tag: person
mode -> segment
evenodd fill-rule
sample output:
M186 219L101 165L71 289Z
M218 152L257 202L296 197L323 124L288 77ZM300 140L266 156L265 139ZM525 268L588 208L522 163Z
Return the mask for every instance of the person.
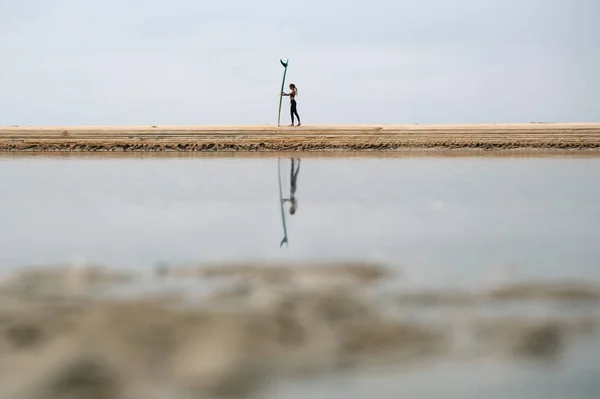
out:
M290 214L293 215L295 214L297 207L297 201L295 196L297 180L298 175L300 167L300 158L297 159L297 168L294 167L295 163L295 159L291 158L290 184L290 199L282 199L282 204L289 201L291 205L289 211Z
M294 126L294 115L295 115L298 121L298 122L297 126L301 126L300 118L297 111L297 104L295 98L298 94L298 91L295 85L293 83L289 85L290 91L290 93L281 92L285 96L289 96L290 98L290 104L291 122L292 122L290 126Z

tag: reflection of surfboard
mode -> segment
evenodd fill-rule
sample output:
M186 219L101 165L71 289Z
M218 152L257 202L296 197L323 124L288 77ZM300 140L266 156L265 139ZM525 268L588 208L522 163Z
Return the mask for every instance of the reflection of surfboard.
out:
M281 176L280 159L278 156L278 169L279 191L279 201L281 209L282 222L283 226L284 233L284 237L280 243L280 247L282 247L284 243L289 247L287 235L284 207L281 180Z
M280 93L280 97L278 115L278 126L280 126L280 119L282 100L283 95L282 93L284 89L285 83L286 74L289 61L289 59L284 63L280 58L280 62L284 67L284 71L281 89Z

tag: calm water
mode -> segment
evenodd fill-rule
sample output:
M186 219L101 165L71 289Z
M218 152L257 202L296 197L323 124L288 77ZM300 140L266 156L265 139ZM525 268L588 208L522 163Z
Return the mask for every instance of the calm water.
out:
M502 269L530 278L580 278L600 282L600 158L446 158L424 157L384 158L303 158L297 180L298 209L294 216L286 214L289 246L279 247L283 232L279 201L277 158L66 158L0 158L0 268L19 267L80 260L143 269L160 262L177 263L195 261L338 259L362 259L383 261L404 271L404 282L415 286L468 285L495 278ZM495 397L534 398L599 398L600 344L576 346L561 364L546 369L485 362L463 367L440 364L429 371L386 375L340 376L311 383L273 388L271 397L361 398L376 393L378 398L414 397L429 398ZM289 160L281 160L285 196L289 194Z
M523 276L600 278L600 244L600 158L303 158L297 180L298 209L293 217L286 212L289 247L279 247L283 232L280 210L276 158L205 158L89 159L75 158L0 158L0 244L0 265L21 266L80 260L140 268L153 266L158 262L217 261L243 259L375 259L403 267L407 279L416 284L463 283L488 277L502 267L516 270ZM283 186L289 196L289 159L281 161Z

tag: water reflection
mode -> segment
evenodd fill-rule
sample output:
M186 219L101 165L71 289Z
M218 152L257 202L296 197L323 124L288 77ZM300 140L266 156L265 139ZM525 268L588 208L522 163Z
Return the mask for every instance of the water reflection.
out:
M365 397L474 398L486 391L486 398L598 398L598 337L599 288L600 186L592 184L600 173L600 161L585 159L434 158L314 159L303 167L303 216L294 219L300 160L284 156L278 163L278 184L273 175L274 159L13 159L0 166L0 267L24 265L21 273L0 273L0 398L131 397L214 397L217 392L230 397L295 398L360 398ZM282 237L275 202L280 206L285 238L280 243L287 243L286 217L294 238L294 247L284 252L272 245ZM33 265L65 264L65 269L36 270ZM514 271L500 281L492 274L507 267ZM150 274L149 266L163 259L167 261ZM109 268L85 266L105 263Z
M299 261L318 260L375 260L403 267L403 281L414 288L458 288L496 279L497 270L513 269L509 278L599 278L600 186L592 184L600 173L599 159L507 158L313 158L301 163L302 180L297 173L295 198L302 201L301 217L289 215L290 202L280 202L291 197L291 157L306 157L300 154L280 154L281 196L278 192L277 158L172 158L49 159L37 157L0 160L0 219L0 268L85 260L94 263L144 268L162 261L173 263L274 259ZM289 237L289 249L274 245ZM283 215L289 234L282 230Z
M282 188L286 183L282 182L281 171L281 158L278 158L278 168L279 184L280 198L282 221L284 232L284 236L280 244L280 248L284 243L289 246L289 243L287 235L287 230L285 217L284 206L286 202L290 202L289 213L290 215L294 215L297 209L298 203L297 199L295 195L297 187L297 180L300 169L300 158L290 158L290 176L289 181L290 193L288 198L283 198L283 192Z
M300 158L291 158L290 175L290 196L286 199L282 199L283 204L284 203L289 201L291 205L289 211L290 215L294 215L296 211L297 207L297 200L295 196L297 185L297 179L300 167Z

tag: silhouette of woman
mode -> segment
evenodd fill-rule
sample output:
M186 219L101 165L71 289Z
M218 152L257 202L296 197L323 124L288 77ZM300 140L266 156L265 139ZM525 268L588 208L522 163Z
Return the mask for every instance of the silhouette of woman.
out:
M300 160L298 157L297 159L291 158L290 185L290 198L286 199L282 199L282 203L289 202L291 203L289 211L290 214L293 215L295 214L297 207L297 200L295 194L297 187L297 179L300 167ZM297 168L294 167L297 161Z
M283 92L281 93L285 96L289 96L290 98L290 106L291 122L292 122L290 126L294 126L294 115L298 118L298 122L297 126L301 126L300 118L297 111L297 104L295 98L298 94L298 91L295 85L296 84L291 83L289 87L291 91L288 93Z

